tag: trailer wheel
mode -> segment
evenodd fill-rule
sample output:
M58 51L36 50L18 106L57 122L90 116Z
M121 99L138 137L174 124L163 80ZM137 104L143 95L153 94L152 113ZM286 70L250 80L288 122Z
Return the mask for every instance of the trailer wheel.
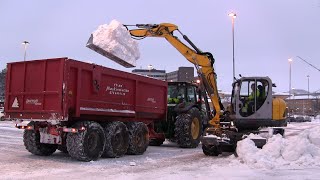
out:
M164 140L162 139L150 139L149 144L151 146L159 146L163 144Z
M208 156L217 156L222 153L220 148L218 146L210 145L202 145L202 149L204 154Z
M125 124L121 122L117 121L118 122L112 122L105 125L104 128L105 136L106 140L106 144L104 152L102 156L105 157L111 157L111 158L123 156L126 153L129 146L129 133L127 128Z
M24 144L27 150L31 153L35 155L43 156L47 156L51 155L56 151L57 147L57 145L55 144L48 144L40 143L40 133L39 131L31 130L25 130L24 133L23 138ZM35 123L33 122L31 122L27 125L33 126Z
M193 108L188 111L189 112L179 114L176 118L175 127L175 135L178 145L183 148L196 148L200 142L200 137L202 133L202 123L201 119L200 112L197 108Z
M84 122L79 122L73 125L72 127L77 129L80 130L76 133L68 133L66 141L67 149L68 152L71 157L81 161L89 161L96 160L101 157L105 147L105 141L106 143L104 131L100 124L90 121L82 121ZM79 129L84 128L84 131Z
M129 132L129 146L127 152L127 154L135 155L139 155L144 153L146 150L148 146L149 142L149 134L147 126L144 123L140 122L131 122L127 124L127 125Z

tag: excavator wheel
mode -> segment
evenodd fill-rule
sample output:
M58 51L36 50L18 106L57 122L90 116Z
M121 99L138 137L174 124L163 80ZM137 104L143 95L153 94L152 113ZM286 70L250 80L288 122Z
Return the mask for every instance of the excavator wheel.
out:
M179 114L176 118L175 127L175 135L178 145L183 148L196 148L200 142L200 137L202 133L202 123L201 119L200 112L197 108L193 108L188 111L189 112Z
M222 153L220 148L218 146L210 145L204 145L203 143L202 147L203 153L208 156L217 156Z

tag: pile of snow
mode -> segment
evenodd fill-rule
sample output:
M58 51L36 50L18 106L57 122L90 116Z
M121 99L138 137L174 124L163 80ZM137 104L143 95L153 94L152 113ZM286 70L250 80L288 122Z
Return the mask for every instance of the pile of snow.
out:
M135 40L131 38L129 31L119 22L113 19L108 26L108 24L100 25L97 30L93 32L87 44L87 47L112 60L126 67L136 67L136 60L139 59L140 55L138 44Z
M311 167L320 166L320 126L304 130L299 134L295 136L284 138L280 135L275 135L269 139L266 145L262 149L258 149L255 145L253 141L248 138L238 142L236 151L241 162L242 162L254 168L279 169L289 167L301 168L306 167Z
M317 117L312 118L312 122L316 122L320 123L320 115L315 116Z

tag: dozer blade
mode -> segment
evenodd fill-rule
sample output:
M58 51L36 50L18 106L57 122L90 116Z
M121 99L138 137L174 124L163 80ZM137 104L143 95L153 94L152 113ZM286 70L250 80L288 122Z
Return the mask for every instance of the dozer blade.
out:
M216 136L203 136L201 139L203 153L208 156L217 156L223 152L234 152L235 150L236 144L228 138L223 138Z
M92 50L102 55L103 56L108 58L114 61L127 68L129 68L136 67L132 64L131 64L124 60L109 52L94 44L93 41L93 36L92 33L87 43L86 47L87 47Z

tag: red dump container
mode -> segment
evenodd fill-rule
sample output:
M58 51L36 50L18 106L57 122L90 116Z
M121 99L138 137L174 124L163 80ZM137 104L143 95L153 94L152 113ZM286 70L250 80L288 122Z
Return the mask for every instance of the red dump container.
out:
M93 64L86 63L66 58L57 58L13 63L9 63L7 68L6 91L5 95L6 99L5 108L6 118L15 119L39 121L52 121L56 120L60 121L83 120L109 121L113 120L128 121L140 121L149 122L157 120L165 120L167 100L167 83L163 81L137 75L108 68Z

